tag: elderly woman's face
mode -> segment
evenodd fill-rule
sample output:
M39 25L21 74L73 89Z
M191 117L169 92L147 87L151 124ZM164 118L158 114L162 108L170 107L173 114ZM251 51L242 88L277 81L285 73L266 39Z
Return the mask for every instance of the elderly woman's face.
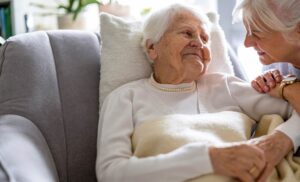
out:
M190 82L199 79L205 71L208 64L210 60L210 52L206 44L207 44L209 38L206 30L203 24L196 17L191 14L187 12L183 12L175 17L174 18L167 30L158 43L152 45L148 51L150 57L154 62L154 76L157 81L161 83L177 84L179 83Z
M244 25L246 29L247 33L245 37L244 44L247 47L253 47L256 51L262 64L270 64L276 62L280 62L284 61L291 62L291 63L296 60L299 60L294 56L298 55L299 49L299 45L297 45L287 41L283 36L282 32L271 30L269 31L271 32L264 32L256 30L251 24L249 24L245 21L244 20ZM258 22L261 23L263 22Z

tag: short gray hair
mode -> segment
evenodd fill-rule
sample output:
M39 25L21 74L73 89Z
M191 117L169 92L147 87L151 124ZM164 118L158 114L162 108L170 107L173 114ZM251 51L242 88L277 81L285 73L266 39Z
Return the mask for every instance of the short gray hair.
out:
M300 0L242 0L236 4L236 6L233 12L234 17L235 21L242 12L243 17L246 22L254 26L257 30L262 31L268 32L269 30L273 30L277 31L282 32L287 41L289 33L297 27L297 25L300 21ZM254 16L257 16L262 22L265 26L255 20Z
M204 24L206 24L208 29L210 26L210 22L207 16L199 10L196 9L185 5L179 4L174 4L170 5L160 9L153 12L148 16L144 22L142 31L143 31L142 47L147 55L148 56L147 52L146 41L150 39L151 43L155 43L159 42L161 38L168 28L174 17L179 14L183 12L188 12L192 14L197 18ZM148 61L152 62L151 60Z

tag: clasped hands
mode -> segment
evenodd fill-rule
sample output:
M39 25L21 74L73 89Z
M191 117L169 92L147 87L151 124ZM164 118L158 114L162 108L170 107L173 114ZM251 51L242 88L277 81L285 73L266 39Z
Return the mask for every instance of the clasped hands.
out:
M256 79L251 82L252 87L257 91L261 93L268 93L272 96L275 97L280 98L278 90L279 88L280 82L282 81L283 77L280 72L279 70L270 70L257 77L256 78Z
M215 173L235 178L242 182L265 182L275 167L288 153L293 147L292 141L286 135L279 131L275 131L274 133L250 140L246 142L241 142L219 146L214 146L209 148L209 152L213 167Z

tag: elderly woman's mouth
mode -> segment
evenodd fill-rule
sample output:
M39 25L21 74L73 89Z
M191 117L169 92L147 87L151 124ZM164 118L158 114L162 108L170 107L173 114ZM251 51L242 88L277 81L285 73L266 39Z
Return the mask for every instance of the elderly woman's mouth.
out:
M188 54L184 54L184 56L194 56L202 60L203 59L201 55L196 53L186 53Z

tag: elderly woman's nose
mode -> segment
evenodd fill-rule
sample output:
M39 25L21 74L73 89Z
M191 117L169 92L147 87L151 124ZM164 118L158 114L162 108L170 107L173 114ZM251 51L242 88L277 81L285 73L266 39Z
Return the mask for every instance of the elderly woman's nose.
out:
M198 47L202 48L204 46L204 42L203 41L199 36L197 36L193 37L194 38L190 41L190 45L194 47Z

